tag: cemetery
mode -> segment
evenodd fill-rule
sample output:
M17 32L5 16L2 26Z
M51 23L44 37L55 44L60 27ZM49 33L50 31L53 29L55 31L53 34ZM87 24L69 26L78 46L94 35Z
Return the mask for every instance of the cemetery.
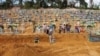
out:
M0 55L7 56L35 56L33 55L38 56L67 56L65 55L72 56L100 56L100 51L99 47L100 43L100 11L98 10L90 10L68 9L45 9L41 8L43 9L32 9L28 10L24 9L20 9L4 10L0 10L0 45L1 43L0 50ZM5 53L1 54L4 50Z
M0 56L100 56L100 0L0 0Z

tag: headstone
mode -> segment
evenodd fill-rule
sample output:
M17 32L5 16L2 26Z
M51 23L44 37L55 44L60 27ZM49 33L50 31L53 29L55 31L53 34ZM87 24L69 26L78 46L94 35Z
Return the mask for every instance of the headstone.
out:
M89 41L94 42L100 42L100 36L94 36L90 35L89 37Z

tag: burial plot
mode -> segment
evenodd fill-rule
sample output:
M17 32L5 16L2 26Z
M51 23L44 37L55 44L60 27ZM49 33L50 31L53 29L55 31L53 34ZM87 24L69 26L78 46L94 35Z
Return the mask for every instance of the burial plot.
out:
M89 40L89 41L94 42L100 42L100 35L91 35L90 33Z

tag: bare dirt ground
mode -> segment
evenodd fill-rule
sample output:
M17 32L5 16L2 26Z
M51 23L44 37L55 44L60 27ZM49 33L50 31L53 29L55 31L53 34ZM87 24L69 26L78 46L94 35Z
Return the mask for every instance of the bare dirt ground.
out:
M47 35L45 34L38 35L40 40L38 44L35 44L34 41L34 34L32 35L1 35L0 38L0 56L100 56L100 43L98 42L90 42L88 41L88 37L87 33L82 34L84 33L77 34L75 33L70 33L62 34L64 33L60 34L56 33L54 34L56 41L54 44L50 44L49 41L49 39Z

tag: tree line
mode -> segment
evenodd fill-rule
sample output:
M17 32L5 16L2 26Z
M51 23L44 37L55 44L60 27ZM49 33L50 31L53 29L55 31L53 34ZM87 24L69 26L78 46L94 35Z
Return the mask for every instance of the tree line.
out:
M0 6L1 9L9 9L14 7L17 6L13 4L14 2L19 1L19 4L17 4L18 7L27 9L34 8L36 9L41 8L58 8L63 9L64 8L71 7L76 8L78 7L74 7L76 6L74 5L77 3L75 2L70 2L68 6L67 2L68 4L68 0L36 0L36 2L34 2L34 0L24 2L24 3L23 5L23 0L6 0L6 2L1 3ZM85 1L86 0L75 0L80 2L80 7L79 7L77 8L84 8L85 9L86 9L88 5ZM1 0L1 1L2 1L3 0Z

